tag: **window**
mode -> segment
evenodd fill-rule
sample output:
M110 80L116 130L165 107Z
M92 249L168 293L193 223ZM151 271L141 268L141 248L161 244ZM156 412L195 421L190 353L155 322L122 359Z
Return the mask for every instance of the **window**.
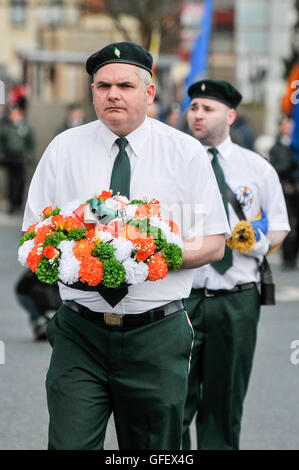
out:
M27 19L27 0L10 0L10 19L12 26L17 27L22 27L26 25Z

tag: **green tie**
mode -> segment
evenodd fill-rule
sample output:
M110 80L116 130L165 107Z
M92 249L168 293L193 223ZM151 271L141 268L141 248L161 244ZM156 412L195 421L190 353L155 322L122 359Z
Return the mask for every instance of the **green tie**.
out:
M115 143L119 146L119 152L116 157L112 171L111 179L110 183L110 187L113 191L113 195L119 193L129 199L130 197L130 182L131 172L130 161L125 148L128 143L127 139L123 137L116 139Z
M218 159L218 150L214 147L207 149L213 156L212 165L214 172L223 201L224 206L228 220L229 220L227 193L226 184L224 174ZM221 274L224 274L232 265L232 250L226 245L223 259L216 262L210 264L215 270Z

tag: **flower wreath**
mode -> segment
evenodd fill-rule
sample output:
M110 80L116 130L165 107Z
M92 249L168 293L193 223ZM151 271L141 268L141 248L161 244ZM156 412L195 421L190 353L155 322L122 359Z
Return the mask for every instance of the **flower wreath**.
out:
M154 199L150 201L132 200L120 195L112 196L112 191L103 191L100 195L95 197L80 205L79 201L74 201L61 208L49 206L44 209L38 221L29 227L19 241L18 260L23 266L27 266L36 273L39 280L45 283L52 284L59 281L69 286L81 284L93 288L100 285L112 290L125 284L134 285L149 281L155 281L165 278L168 272L178 270L182 263L183 245L177 224L171 220L165 220L161 218L159 201Z

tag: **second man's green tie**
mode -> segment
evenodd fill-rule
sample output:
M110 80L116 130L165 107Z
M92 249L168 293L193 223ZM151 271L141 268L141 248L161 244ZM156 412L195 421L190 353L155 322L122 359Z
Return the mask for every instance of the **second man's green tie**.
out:
M130 161L125 148L128 143L127 139L123 137L116 139L115 143L119 146L119 151L116 157L112 171L111 179L110 183L110 187L113 191L113 195L119 193L129 199L130 197L130 186L131 170Z
M224 206L228 220L229 222L229 217L227 196L227 192L225 179L224 174L218 159L218 150L214 147L207 149L213 156L212 165L214 172L223 201ZM221 274L224 274L232 265L232 251L226 244L225 249L224 257L220 260L210 264L214 269Z

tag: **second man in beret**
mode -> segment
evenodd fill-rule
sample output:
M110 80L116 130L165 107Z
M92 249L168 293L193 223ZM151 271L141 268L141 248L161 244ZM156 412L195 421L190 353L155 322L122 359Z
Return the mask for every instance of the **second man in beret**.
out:
M238 145L231 143L230 128L236 118L236 108L241 101L242 97L238 90L228 82L215 80L202 80L191 85L188 91L191 100L187 118L189 128L193 136L203 144L208 152L217 179L232 231L240 221L250 220L251 230L254 234L245 254L245 248L241 241L232 249L227 245L222 261L206 265L196 270L191 294L186 304L195 332L195 336L189 381L189 388L185 411L183 449L190 449L189 427L192 420L196 414L197 449L221 450L238 449L240 434L243 405L250 377L255 347L261 297L258 289L260 280L259 266L270 249L278 246L284 239L289 229L286 207L279 179L273 167L261 156Z

